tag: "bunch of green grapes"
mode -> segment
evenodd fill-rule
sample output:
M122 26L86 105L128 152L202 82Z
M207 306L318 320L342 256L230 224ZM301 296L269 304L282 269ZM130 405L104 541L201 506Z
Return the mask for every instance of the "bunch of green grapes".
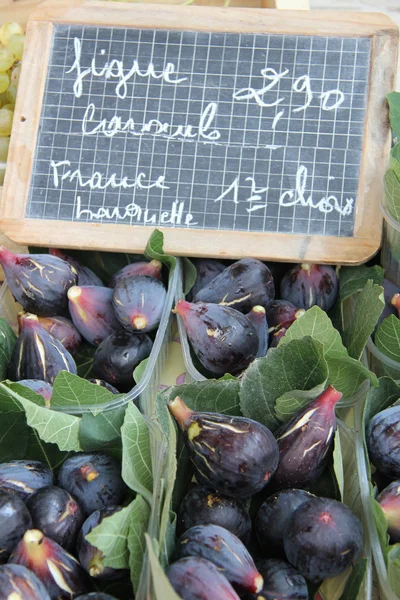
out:
M10 138L15 102L21 67L21 61L23 50L25 36L22 27L17 23L13 22L9 22L2 25L0 29L0 184L3 183Z

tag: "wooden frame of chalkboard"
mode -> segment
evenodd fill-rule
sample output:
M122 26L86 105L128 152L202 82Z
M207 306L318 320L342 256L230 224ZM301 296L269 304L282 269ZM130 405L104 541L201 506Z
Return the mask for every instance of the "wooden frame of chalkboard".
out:
M382 221L379 209L379 202L390 143L385 94L393 89L397 62L398 28L388 17L374 13L313 12L186 6L110 4L106 2L65 0L57 3L48 2L40 5L32 15L27 28L25 49L2 199L0 224L7 236L16 242L58 247L138 252L143 250L154 222L142 225L87 221L53 218L28 218L27 209L41 120L43 99L46 92L48 65L52 55L55 29L61 25L115 28L128 28L155 31L204 32L225 34L291 36L349 40L370 40L365 113L362 126L364 132L352 231L341 235L309 234L314 217L309 217L307 232L267 232L210 228L190 228L190 222L175 221L173 227L159 227L164 233L166 251L177 255L226 257L237 258L248 256L274 260L350 264L357 264L365 261L377 251L380 245ZM304 203L304 171L296 176L298 190L282 192L290 200L299 193ZM257 185L253 177L251 201L259 202L260 195L268 188ZM308 92L306 77L298 79L296 91ZM256 99L256 91L250 88L241 96ZM324 197L324 214L334 209ZM174 79L177 73L172 70L163 79ZM233 204L238 204L237 196L233 197ZM229 192L236 191L233 185Z

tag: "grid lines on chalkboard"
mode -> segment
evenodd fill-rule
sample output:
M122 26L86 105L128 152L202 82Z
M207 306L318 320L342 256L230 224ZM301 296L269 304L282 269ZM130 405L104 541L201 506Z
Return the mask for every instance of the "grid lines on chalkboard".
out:
M56 25L49 67L27 210L28 217L38 218L202 228L352 236L362 148L371 43L369 38L336 38L108 28ZM92 73L82 79L82 94L73 93L78 75L72 64L76 55L76 39L81 46L80 67L88 70L94 57L98 73L106 62L114 61L114 70L102 77ZM136 58L140 70L126 83L127 93L123 99L116 94L118 60L122 62L125 75ZM321 109L328 92L338 89L345 99L336 110ZM309 100L306 85L300 93L294 87L308 77L312 98L301 117L294 111ZM112 132L116 118L122 126L132 120L133 128ZM170 80L160 74L168 63L175 65ZM152 63L154 77L143 75ZM219 138L207 139L210 132L218 132ZM185 78L179 85L170 82L177 78ZM215 106L212 119L207 109ZM95 106L92 117L87 107ZM166 133L160 130L168 122Z

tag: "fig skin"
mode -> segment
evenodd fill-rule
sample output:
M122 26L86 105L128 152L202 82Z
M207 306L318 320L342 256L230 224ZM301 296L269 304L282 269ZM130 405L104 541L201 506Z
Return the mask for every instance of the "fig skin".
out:
M182 317L186 331L194 352L202 365L211 372L218 375L239 373L253 361L257 354L259 347L259 341L256 329L246 316L232 308L209 303L190 303L179 299L173 311Z
M266 317L268 322L270 333L272 333L278 330L282 327L289 328L294 322L296 320L305 314L305 310L297 308L294 304L285 300L275 300L270 303L266 309Z
M286 273L281 282L280 290L282 299L287 300L299 308L308 309L315 305L326 311L331 309L337 298L339 286L338 279L335 269L331 266L314 264L305 264L297 265Z
M79 594L88 591L88 579L83 569L75 558L55 542L36 529L30 529L26 533L10 557L10 563L23 565L32 571L42 582L52 600L69 600Z
M68 290L69 310L73 323L84 339L95 346L99 345L105 338L120 328L112 306L112 296L113 292L109 287L93 286L73 286Z
M330 385L325 391L291 418L288 422L282 425L275 433L279 449L279 465L274 477L273 484L275 489L294 488L303 488L308 486L322 474L326 467L333 444L336 426L335 405L343 395Z
M257 567L264 579L264 585L262 590L257 596L257 600L308 600L309 598L307 583L304 577L291 565L284 560L272 559L264 559L256 562Z
M18 496L23 500L25 500L39 489L53 484L54 477L52 471L45 465L39 461L19 460L0 464L0 489Z
M214 564L207 560L199 557L187 557L179 560L170 565L166 572L166 574L172 586L179 596L184 600L210 600L210 591L212 591L212 600L241 600L229 582Z
M215 564L221 572L238 592L244 592L257 593L263 588L263 578L257 570L253 560L243 543L229 531L217 525L210 524L196 526L189 529L180 537L177 543L177 551L179 558L194 556L205 558Z
M196 469L196 477L199 483L208 485L219 492L235 498L246 498L260 491L267 485L277 469L279 457L277 443L271 431L258 422L242 417L232 417L222 414L191 411L178 395L168 406L183 433L184 441L191 459Z
M34 379L26 379L22 380L19 380L18 383L19 384L29 388L36 393L41 395L45 399L46 406L50 406L50 403L53 391L53 388L51 384L42 380Z
M196 280L187 297L190 302L202 288L207 286L214 278L224 271L227 265L218 260L209 258L190 258L191 261L195 267L197 272Z
M57 316L53 317L39 317L38 320L42 327L51 334L72 354L77 351L82 342L81 335L74 325L71 320L64 317Z
M243 503L239 500L225 496L202 486L195 486L184 498L180 506L177 519L177 526L178 534L181 535L190 528L199 525L213 524L223 527L235 535L245 544L249 543L251 532L251 519Z
M27 312L22 319L22 328L13 350L10 362L8 366L8 378L14 381L30 379L38 379L53 384L54 380L60 371L67 371L77 375L77 368L74 360L72 356L56 338L45 330L40 324L37 317Z
M75 454L66 460L61 467L58 474L58 486L69 492L79 503L86 517L97 510L120 504L127 489L121 477L121 466L114 457L99 453Z
M194 298L195 302L213 303L232 308L246 314L256 305L260 305L265 308L274 298L275 294L275 288L272 275L268 267L260 261L256 259L245 258L238 261L227 267L222 273L218 275L206 286L199 290Z
M392 479L400 478L400 405L391 407L379 412L371 418L366 431L366 440L370 459L373 465L383 473Z
M32 571L21 565L14 564L0 565L0 587L2 594L2 598L11 600L15 597L15 600L51 600L45 587Z
M77 596L74 600L117 600L115 597L103 592L90 592L90 593L82 595Z
M128 392L135 384L133 373L134 369L145 359L150 355L153 345L151 338L147 334L135 333L124 330L120 330L106 338L100 343L94 355L92 369L94 374L98 377L117 387L121 392Z
M57 257L65 261L72 266L75 270L77 274L77 282L76 282L78 286L102 286L104 285L100 278L89 268L81 264L81 262L77 259L64 253L60 250L55 248L49 248L49 254Z
M280 556L284 557L284 547L283 542L284 532L291 517L294 512L301 504L314 496L305 490L297 489L289 489L280 491L266 499L259 509L254 522L254 528L258 542L264 554L268 556Z
M336 577L348 568L357 558L361 551L363 539L363 532L360 520L346 505L335 500L318 497L314 497L300 505L293 514L284 533L284 546L286 555L290 563L305 577L311 581L317 583L325 579Z
M48 537L70 552L74 550L77 536L84 520L83 512L77 501L66 491L55 486L48 486L39 490L27 499L26 505L32 517L33 527L40 530Z
M30 529L32 525L32 521L29 512L22 499L13 494L0 490L0 562L6 562L12 552L23 536L26 530Z
M388 485L385 489L383 489L376 499L383 511L388 524L388 532L390 536L390 544L400 542L400 481L398 480Z
M152 277L144 276L125 277L115 285L113 292L112 303L115 313L117 319L122 326L130 331L145 333L152 331L157 328L160 322L167 294L165 287L161 281Z
M120 281L125 278L134 276L143 275L161 280L162 278L162 263L157 260L152 260L149 262L135 262L125 266L112 276L108 285L110 288L114 288L116 284Z
M266 316L266 312L264 307L255 305L252 309L246 316L249 319L256 329L259 340L258 350L256 354L256 358L265 356L267 352L268 348L268 324Z
M68 289L76 283L77 274L73 267L57 257L46 254L14 254L4 246L0 246L0 263L3 267L8 286L15 299L19 302L25 311L41 316L52 316L66 314L68 306L67 295Z

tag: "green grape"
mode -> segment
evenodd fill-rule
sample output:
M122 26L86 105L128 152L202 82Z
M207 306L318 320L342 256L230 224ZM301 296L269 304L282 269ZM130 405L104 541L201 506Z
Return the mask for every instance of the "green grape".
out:
M0 136L9 136L11 132L13 118L14 114L13 111L11 111L3 107L3 108L0 109Z
M23 29L18 23L14 22L7 22L1 26L0 31L0 42L7 47L8 43L8 39L15 34L23 34Z
M16 60L21 60L23 52L25 38L24 34L13 34L8 41L7 48L9 50L12 52Z
M0 73L0 93L6 92L8 88L10 83L10 79L7 73Z
M8 48L1 46L0 49L0 72L5 72L11 67L15 60L13 52Z
M10 76L11 82L17 89L19 82L21 70L21 64L19 61L11 70L11 74Z
M0 137L0 162L6 162L9 148L10 138L11 137Z
M17 92L17 88L11 83L6 93L7 103L10 103L15 104Z

